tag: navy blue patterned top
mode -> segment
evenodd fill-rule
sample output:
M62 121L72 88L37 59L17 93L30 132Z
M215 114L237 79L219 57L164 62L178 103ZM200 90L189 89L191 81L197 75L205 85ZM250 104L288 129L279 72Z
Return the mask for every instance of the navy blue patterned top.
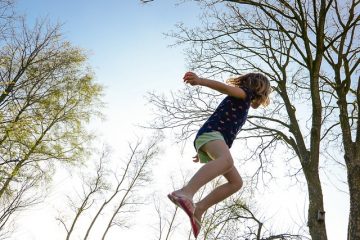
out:
M246 98L242 99L231 96L226 96L219 105L215 111L204 124L199 130L195 138L195 140L202 134L206 132L219 131L223 136L227 145L230 148L236 136L246 121L251 101L253 97L253 91L245 87L242 87L246 94Z

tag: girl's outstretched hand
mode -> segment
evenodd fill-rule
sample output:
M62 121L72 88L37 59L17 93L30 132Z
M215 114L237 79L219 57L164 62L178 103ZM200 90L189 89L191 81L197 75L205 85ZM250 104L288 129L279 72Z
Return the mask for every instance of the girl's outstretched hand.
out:
M184 82L189 84L193 86L198 85L200 85L201 80L195 73L191 72L186 72L183 78Z

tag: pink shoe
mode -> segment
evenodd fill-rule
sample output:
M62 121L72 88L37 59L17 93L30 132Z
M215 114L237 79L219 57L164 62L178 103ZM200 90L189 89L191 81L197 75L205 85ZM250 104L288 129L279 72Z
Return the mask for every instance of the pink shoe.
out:
M185 211L185 213L189 216L192 228L193 233L195 237L196 239L200 231L201 226L201 222L194 216L195 208L195 206L193 202L185 197L186 196L181 196L177 195L173 192L174 193L168 194L168 197L172 202L183 210Z

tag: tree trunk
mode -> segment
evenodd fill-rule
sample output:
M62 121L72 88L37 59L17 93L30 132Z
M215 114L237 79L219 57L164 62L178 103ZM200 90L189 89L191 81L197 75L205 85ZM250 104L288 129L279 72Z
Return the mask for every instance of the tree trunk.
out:
M319 174L320 145L322 110L322 105L320 96L319 75L322 59L322 46L318 46L316 58L310 66L309 68L310 74L310 86L312 105L312 124L310 138L310 145L309 160L302 163L303 165L303 169L307 182L309 197L308 220L308 225L310 234L313 240L327 240L327 234L326 230L322 189Z
M350 120L349 114L347 96L348 90L345 86L345 80L341 82L340 73L339 67L336 72L336 77L335 79L338 84L342 84L342 86L337 89L337 94L339 98L337 102L339 108L340 114L340 123L342 134L343 144L343 148L345 153L344 157L347 169L347 177L349 189L350 201L350 210L348 226L348 240L356 240L360 239L360 118L360 113L358 108L357 123L357 130L355 139L355 143L353 140L352 131L349 118ZM357 104L359 104L360 96L360 82L358 82L357 95Z
M309 196L308 217L308 225L310 234L313 240L326 240L327 238L325 223L324 213L324 209L322 189L320 180L319 175L318 168L315 166L307 166L304 172L307 182Z
M360 239L360 158L358 153L357 156L350 160L352 164L347 164L348 179L350 198L350 210L348 228L348 240L356 240ZM359 152L359 149L356 150Z

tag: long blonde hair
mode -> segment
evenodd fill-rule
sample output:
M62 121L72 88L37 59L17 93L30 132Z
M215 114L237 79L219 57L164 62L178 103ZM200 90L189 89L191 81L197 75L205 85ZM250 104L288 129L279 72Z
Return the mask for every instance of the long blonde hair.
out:
M260 73L249 73L244 75L240 75L239 77L231 78L226 81L229 84L233 86L240 87L246 87L250 89L254 92L254 96L252 100L258 101L261 105L265 106L269 105L270 101L269 96L272 90L271 85L270 87L270 82L267 77Z

